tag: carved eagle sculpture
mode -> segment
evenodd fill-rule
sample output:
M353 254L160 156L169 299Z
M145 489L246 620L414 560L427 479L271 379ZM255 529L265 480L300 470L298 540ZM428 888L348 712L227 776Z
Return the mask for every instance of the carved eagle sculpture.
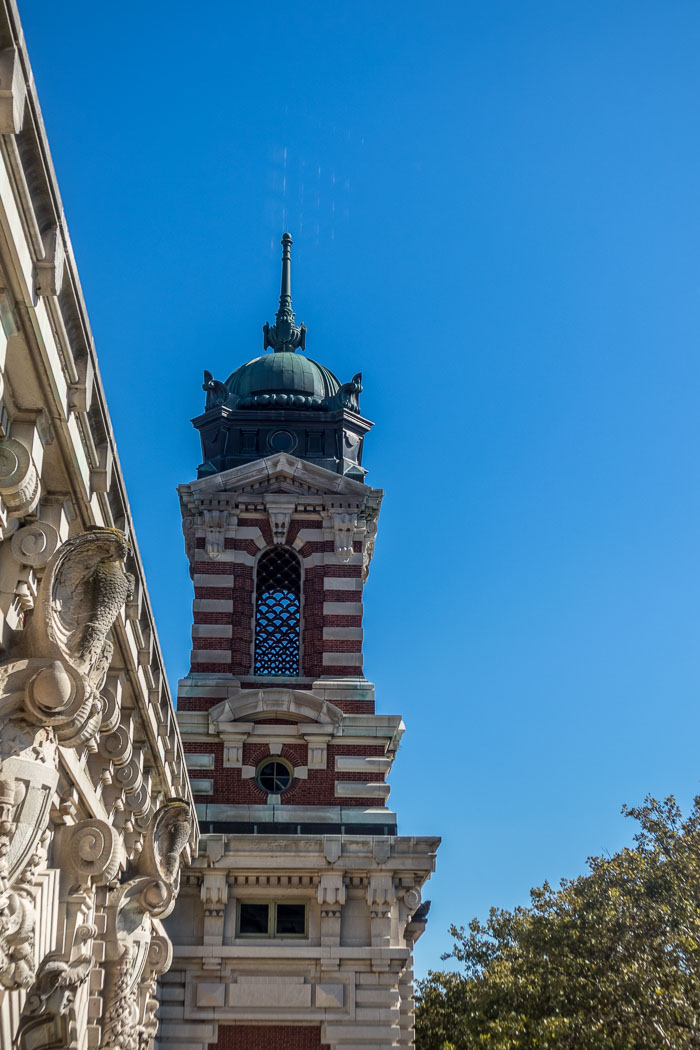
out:
M340 402L343 407L355 412L359 412L359 396L362 391L362 373L357 373L350 382L341 385L338 394Z
M66 541L59 549L49 566L42 582L41 600L31 626L36 634L43 630L53 644L57 645L63 656L86 678L93 688L99 689L109 666L113 647L107 635L122 607L133 593L134 579L123 567L129 549L123 533L115 529L95 528ZM34 622L38 611L39 622Z
M202 388L206 393L205 412L226 402L229 392L225 384L220 381L214 379L211 372L204 370Z

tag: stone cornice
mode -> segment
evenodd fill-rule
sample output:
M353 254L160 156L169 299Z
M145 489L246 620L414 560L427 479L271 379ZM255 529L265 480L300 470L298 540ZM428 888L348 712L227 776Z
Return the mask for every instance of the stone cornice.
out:
M255 502L256 491L276 483L287 484L290 496L296 496L301 509L320 498L333 497L351 501L365 507L373 507L378 511L383 494L382 490L369 487L309 462L285 453L275 455L182 485L179 489L183 506L191 512L196 511L207 502L225 494L239 494L242 500ZM260 491L259 502L264 505L264 494Z

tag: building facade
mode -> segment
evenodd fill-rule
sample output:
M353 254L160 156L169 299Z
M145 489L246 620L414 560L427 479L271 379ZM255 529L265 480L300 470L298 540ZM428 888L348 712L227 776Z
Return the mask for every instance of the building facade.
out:
M157 1025L156 980L168 967L172 950L162 923L175 901L182 863L197 855L197 829L179 731L174 717L88 321L17 10L10 0L0 3L0 1050L151 1050Z
M373 687L363 676L362 609L383 492L364 483L363 441L372 424L360 414L361 375L342 385L328 369L304 356L306 328L296 324L291 301L289 234L284 234L280 305L274 326L264 326L264 352L221 383L205 372L206 410L193 421L201 436L203 459L196 480L180 487L184 537L194 586L191 668L178 690L178 716L202 833L199 852L186 868L180 896L167 925L174 952L172 969L161 977L159 1046L182 1050L362 1050L409 1046L413 1041L412 959L414 942L424 929L427 907L421 904L421 889L433 870L439 838L398 836L395 815L388 807L388 775L404 730L400 716L376 713Z

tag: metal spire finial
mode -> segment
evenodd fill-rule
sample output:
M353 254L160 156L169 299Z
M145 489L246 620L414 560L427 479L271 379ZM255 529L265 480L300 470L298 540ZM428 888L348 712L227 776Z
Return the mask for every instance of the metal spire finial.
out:
M281 243L283 248L282 259L282 273L280 299L275 323L272 327L267 323L263 326L264 338L264 350L270 347L276 352L288 351L293 352L298 349L305 350L305 342L306 326L302 324L298 326L294 324L295 316L292 308L291 289L291 251L292 239L290 233L284 233Z

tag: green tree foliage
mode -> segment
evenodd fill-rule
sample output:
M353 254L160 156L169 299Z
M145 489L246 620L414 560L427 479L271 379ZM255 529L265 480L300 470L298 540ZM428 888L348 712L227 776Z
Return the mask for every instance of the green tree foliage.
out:
M686 1050L700 1048L700 796L685 820L672 797L661 802L649 797L642 806L622 811L640 823L634 846L612 856L589 858L587 875L562 882L558 891L547 884L531 891L531 905L510 911L492 909L485 924L474 919L467 927L450 927L455 946L443 959L453 958L462 964L462 973L432 972L417 987L416 1050L538 1050L545 1047L561 1050Z

